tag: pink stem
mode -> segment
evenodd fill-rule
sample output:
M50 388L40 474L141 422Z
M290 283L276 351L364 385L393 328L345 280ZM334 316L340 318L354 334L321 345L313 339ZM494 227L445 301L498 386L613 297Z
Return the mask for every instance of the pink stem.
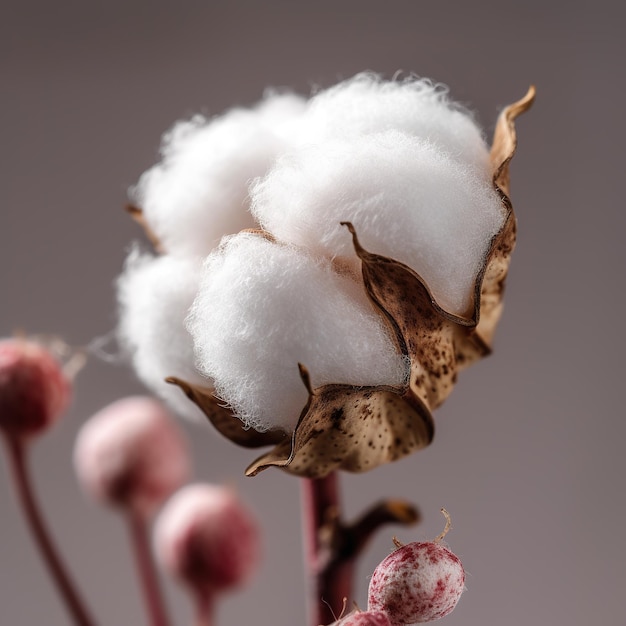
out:
M341 553L341 537L333 534L340 532L340 502L337 473L332 473L326 477L319 479L302 479L303 524L307 565L309 576L309 623L313 626L331 623L340 615L346 602L351 602L354 562L352 558L345 559ZM322 538L322 529L327 530Z
M147 524L144 516L140 513L130 510L127 517L137 569L142 587L146 609L153 626L169 626L169 621L160 588L148 539Z
M24 443L16 437L5 436L12 477L18 497L35 542L65 604L75 623L79 626L93 626L94 623L89 614L55 547L51 536L45 524L34 494L26 462L26 452Z
M215 603L213 594L209 592L204 593L198 592L196 595L196 617L195 626L213 626L214 622L214 611Z

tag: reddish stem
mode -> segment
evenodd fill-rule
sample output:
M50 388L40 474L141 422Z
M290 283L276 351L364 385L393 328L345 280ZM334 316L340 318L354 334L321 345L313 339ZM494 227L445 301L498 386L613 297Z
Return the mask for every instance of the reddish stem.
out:
M213 594L209 592L204 593L198 592L195 597L196 603L196 617L195 626L213 626L214 622L214 609L215 603Z
M7 434L5 438L9 459L9 463L16 492L36 545L40 552L52 578L65 604L75 623L79 626L93 626L93 622L83 602L60 557L45 523L34 494L26 461L26 450L24 442Z
M346 602L351 601L354 560L341 554L340 502L337 473L332 473L321 479L302 479L303 525L307 565L309 577L309 622L311 626L331 623L340 615Z
M146 609L151 622L152 626L169 626L169 620L159 585L158 578L149 544L146 519L141 513L130 510L127 514L127 519L138 573L141 583Z

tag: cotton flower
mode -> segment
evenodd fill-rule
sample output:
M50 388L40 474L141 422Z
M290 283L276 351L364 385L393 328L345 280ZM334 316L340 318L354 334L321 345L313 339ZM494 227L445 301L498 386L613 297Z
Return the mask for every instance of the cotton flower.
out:
M283 142L263 164L251 186L237 174L251 146L235 142L215 166L251 202L252 214L264 231L231 238L215 249L217 237L208 225L177 212L170 223L144 215L167 257L206 255L191 307L190 295L172 320L179 329L182 310L186 308L197 368L205 377L204 381L171 370L169 381L178 384L224 435L244 446L275 446L247 468L250 475L274 465L298 475L320 477L337 468L362 472L428 445L433 437L432 411L450 394L460 370L489 353L501 308L502 292L515 239L515 219L508 196L508 167L516 146L514 119L531 105L534 93L503 111L490 149L471 115L448 98L444 89L425 80L387 81L366 73L296 104L287 115L275 117L270 126ZM212 188L182 182L186 195L207 205L209 197L235 215L237 209ZM181 127L181 141L174 135L165 144L184 147L187 134L193 139L194 131ZM237 110L222 117L225 127L242 113ZM195 169L176 157L181 174ZM214 219L222 234L230 234L223 221ZM266 104L246 112L258 118ZM178 149L164 150L164 165ZM193 222L193 236L184 231Z

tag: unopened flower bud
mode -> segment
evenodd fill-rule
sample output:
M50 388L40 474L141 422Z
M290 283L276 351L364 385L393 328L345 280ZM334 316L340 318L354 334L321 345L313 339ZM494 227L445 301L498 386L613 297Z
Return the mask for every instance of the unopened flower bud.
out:
M249 576L258 562L259 542L257 526L251 515L232 490L221 487L202 484L196 484L184 488L168 502L158 518L155 530L155 544L157 555L165 569L188 586L199 596L211 596L217 592L240 586Z
M383 611L388 615L392 626L400 626L431 621L445 616L454 609L464 589L465 574L461 562L453 553L438 542L416 542L402 546L381 562L375 570L370 583L368 597L368 609L374 611Z
M77 438L74 454L76 472L86 491L96 499L112 505L131 509L140 513L147 514L158 506L183 484L189 474L189 463L185 443L175 423L160 403L148 397L131 397L117 401L100 411L84 424Z
M35 341L23 338L0 339L0 429L8 436L23 439L39 434L54 424L68 405L71 397L71 383L61 364L45 346Z

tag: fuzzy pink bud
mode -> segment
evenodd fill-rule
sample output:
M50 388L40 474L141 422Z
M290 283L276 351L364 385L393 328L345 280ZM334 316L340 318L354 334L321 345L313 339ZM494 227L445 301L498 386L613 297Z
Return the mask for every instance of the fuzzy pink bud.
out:
M130 509L146 515L163 502L186 481L190 471L186 445L174 421L160 403L148 397L130 397L113 403L99 412L83 425L76 440L74 459L77 474L85 490L96 499L112 505Z
M377 611L359 611L357 610L347 615L335 622L330 626L390 626L390 621L388 617L385 613Z
M0 428L6 435L23 439L39 434L53 425L68 406L71 396L71 383L69 377L64 373L62 365L46 347L35 341L21 338L0 340Z
M438 542L416 542L402 546L381 562L375 570L369 585L368 606L370 610L387 612L392 626L427 622L446 616L454 609L464 589L465 575L461 562L453 553Z
M155 545L158 557L166 570L189 586L199 596L212 596L214 592L240 586L249 576L257 564L259 555L259 539L257 526L250 513L231 489L201 484L184 487L167 503L157 521L155 531Z

